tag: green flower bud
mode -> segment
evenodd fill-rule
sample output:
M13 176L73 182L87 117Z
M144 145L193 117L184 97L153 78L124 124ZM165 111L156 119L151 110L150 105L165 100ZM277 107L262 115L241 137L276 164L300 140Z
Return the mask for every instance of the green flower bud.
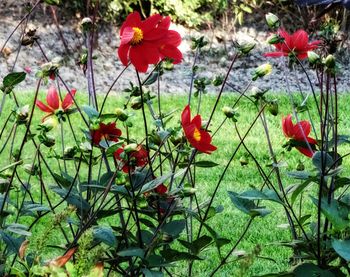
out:
M138 150L138 144L134 143L133 143L126 145L124 148L125 153L130 153Z
M273 13L269 13L265 15L265 18L268 26L272 29L276 29L280 27L280 21L278 17L274 14Z
M272 45L283 42L285 40L282 38L277 34L274 34L272 35L267 39L267 43L271 45Z
M316 53L314 51L310 51L306 54L308 54L308 60L311 65L317 64L320 60L320 56Z
M0 193L4 193L7 189L10 184L10 183L9 179L6 179L0 178Z
M34 176L37 175L38 175L39 171L39 169L37 165L31 164L24 164L23 167L24 171L30 175Z
M132 109L136 110L141 109L142 105L142 101L141 97L134 97L131 101L131 103L130 104Z
M117 117L119 120L124 122L125 121L128 119L128 115L126 111L127 110L124 110L120 108L116 108L115 112L117 116Z
M27 121L29 113L29 105L24 105L26 106L21 107L16 110L16 120L18 124L25 124Z
M38 136L40 142L46 146L49 147L51 147L55 145L55 137L50 135L44 134L42 134Z
M252 79L253 81L257 80L257 79L265 76L271 74L272 70L272 66L268 63L261 65L257 68L254 70Z
M241 166L245 166L248 165L249 162L247 158L243 156L239 159L239 161L241 165Z
M74 158L74 157L77 152L77 151L76 147L67 146L64 150L64 155L63 153L64 158Z
M229 118L230 118L234 117L235 113L235 110L233 108L226 106L225 105L222 109L222 111L228 119Z
M83 31L83 32L87 32L90 31L93 25L93 22L91 18L87 17L86 17L84 18L83 18L80 24Z
M240 44L236 43L236 47L239 52L244 55L246 55L250 53L252 49L253 50L255 48L256 44L251 42L247 42L247 43Z
M336 61L333 55L329 55L325 58L324 62L327 67L327 68L332 69L330 68L335 68L336 64Z
M267 103L267 109L272 115L277 116L279 109L278 103L275 99L274 101L271 101Z
M222 85L223 81L224 81L224 77L220 75L218 76L217 76L212 80L212 84L215 86L219 86Z

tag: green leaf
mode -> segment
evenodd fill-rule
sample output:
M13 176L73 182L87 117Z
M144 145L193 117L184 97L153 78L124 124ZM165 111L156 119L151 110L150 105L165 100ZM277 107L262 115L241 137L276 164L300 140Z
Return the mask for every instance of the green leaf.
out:
M228 191L229 196L232 202L236 207L236 208L249 215L252 217L258 216L262 216L263 217L270 213L271 212L263 207L259 207L251 200L242 198L241 199L239 194L231 191Z
M98 118L99 116L99 112L95 109L93 107L86 105L84 105L83 104L82 109L87 115L90 119L94 118Z
M52 173L53 176L57 183L63 187L64 188L69 188L72 184L73 178L69 176L68 178L67 174L65 177L62 173L61 175L54 173Z
M59 5L60 4L60 0L44 0L45 3L51 5Z
M161 176L149 182L148 182L142 186L140 193L145 193L150 191L154 189L159 186L159 185L163 183L172 176L174 175L173 173L169 173L169 174Z
M120 251L116 254L119 256L126 257L140 257L142 260L144 257L145 251L143 249L136 247L130 247L130 248Z
M284 204L279 198L275 191L268 189L262 191L254 189L252 190L246 191L240 194L239 195L238 197L242 199L253 200L269 200L284 205Z
M3 231L0 230L0 236L3 241L4 241L8 248L8 254L14 253L18 253L19 249L21 245L24 240L24 237L19 238L15 238L9 235Z
M52 190L63 198L65 198L65 201L67 201L67 203L72 205L76 207L78 210L87 211L90 209L90 204L78 194L79 193L75 191L71 191L69 192L68 190L59 188L60 187L51 187L51 191Z
M31 236L32 234L32 233L27 231L28 227L26 225L15 223L8 225L6 228L7 231L20 235L27 236Z
M184 246L192 252L192 254L198 255L202 250L208 246L209 246L213 239L210 237L206 235L204 235L199 238L195 240L192 242L190 242L182 240L179 239L178 241Z
M309 172L303 171L295 171L291 172L288 172L287 175L293 178L297 179L306 180L311 177L311 174Z
M350 261L350 240L336 240L335 238L332 242L332 246L334 249L339 255L340 256L348 262Z
M161 254L163 258L165 258L166 261L171 262L185 260L185 261L202 260L201 258L195 255L190 254L186 252L180 252L176 250L172 249L168 248L170 249L164 249L160 251Z
M3 86L6 87L13 87L18 84L22 82L26 77L26 73L24 72L13 72L4 77L3 82Z
M97 227L93 228L93 235L96 240L100 242L102 242L108 245L108 246L115 247L117 246L117 241L112 229L113 228L107 227Z
M159 77L159 73L156 71L153 72L148 76L146 80L143 84L144 85L150 85L157 81L158 77Z
M335 230L341 231L348 227L350 223L350 220L348 219L349 209L345 204L338 201L334 199L332 199L329 205L327 198L322 198L321 201L321 211L324 215L333 225ZM318 206L318 199L315 198L310 196L313 203L317 206Z
M323 270L317 266L311 263L304 263L302 264L297 266L293 271L295 277L307 277L305 276L312 277L336 277L334 274L326 270Z
M22 211L21 209L21 214L27 214L33 216L35 216L35 212L49 211L51 210L47 207L40 204L34 203L30 203L26 204L26 202L23 206Z
M322 165L323 165L325 169L332 167L334 165L334 161L331 155L323 151L318 151L313 155L312 160L312 161L315 167L320 171L322 171Z
M167 223L162 227L162 231L172 236L172 237L176 237L185 229L186 221L187 220L174 220L172 221Z
M195 162L194 165L198 167L209 168L214 167L220 165L216 163L211 161L197 161L199 162Z
M292 205L293 205L299 194L304 191L307 186L308 188L308 186L311 182L312 181L308 180L306 181L301 184L297 185L296 189L293 192L291 197L291 201Z

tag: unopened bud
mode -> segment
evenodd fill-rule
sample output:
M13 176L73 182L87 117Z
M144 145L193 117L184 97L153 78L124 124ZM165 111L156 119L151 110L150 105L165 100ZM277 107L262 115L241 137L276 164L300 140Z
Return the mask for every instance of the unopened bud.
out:
M125 121L128 119L128 115L126 111L120 108L116 108L115 112L117 116L117 117L119 120L124 122Z
M226 106L222 108L222 112L224 113L227 118L231 118L234 117L235 113L235 110L233 108Z
M92 27L93 23L92 19L88 17L86 17L82 19L81 23L80 23L82 28L84 32L86 32L90 31L91 27Z
M67 146L64 150L64 158L73 158L75 155L77 151L75 150L77 150L76 147Z
M265 76L271 74L272 70L272 66L268 63L261 65L257 68L254 70L252 79L253 81L257 80L257 79Z
M328 69L329 68L334 68L336 64L336 61L333 55L328 55L325 59L325 61L324 62Z
M141 97L135 97L131 100L131 104L130 104L132 109L136 110L141 109L142 105L142 101Z
M277 34L273 34L267 39L267 43L271 45L272 45L283 42L285 40L282 38Z
M256 44L251 42L246 42L248 43L238 44L237 43L237 48L240 53L244 55L246 55L250 53L252 49L253 50L255 48Z
M317 64L320 60L320 56L316 53L314 51L310 51L306 54L308 54L308 60L311 65Z
M274 14L273 13L269 13L265 15L265 18L268 26L272 29L276 29L280 27L280 21L278 17Z
M138 144L134 143L133 143L126 145L124 148L125 153L130 153L138 150Z
M267 109L272 115L277 116L279 109L278 103L275 99L275 101L270 101L267 105Z

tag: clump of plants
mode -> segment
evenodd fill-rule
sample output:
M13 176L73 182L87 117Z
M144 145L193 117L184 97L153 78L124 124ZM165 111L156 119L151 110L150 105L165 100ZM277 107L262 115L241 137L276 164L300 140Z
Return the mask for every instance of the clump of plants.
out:
M205 258L211 261L204 275L213 276L234 264L239 266L239 275L245 276L256 259L261 258L262 245L256 245L251 252L237 251L257 218L263 218L268 226L271 203L284 212L290 235L290 241L279 241L280 247L291 247L290 270L264 276L346 276L350 273L349 262L350 258L348 172L342 168L348 154L343 146L349 142L349 136L339 133L339 125L347 119L340 117L336 75L340 70L336 59L329 51L329 43L334 43L335 29L329 26L327 36L312 40L306 31L298 30L290 34L276 15L268 14L266 20L273 33L269 41L276 50L265 54L266 58L282 57L287 72L301 69L310 85L310 92L293 93L286 87L290 100L290 112L282 116L280 136L285 138L282 146L271 140L270 119L279 115L279 103L266 91L251 88L255 80L268 77L274 68L268 63L260 65L252 72L252 79L230 104L218 109L237 61L255 51L252 44L239 44L225 75L210 80L198 75L195 61L192 68L192 82L186 97L187 102L181 109L165 110L162 106L163 95L160 86L162 76L182 62L183 54L179 49L182 39L178 32L170 29L171 17L154 14L143 20L139 12L131 12L120 28L120 43L117 53L124 68L111 84L110 88L100 99L94 84L93 50L92 43L96 22L90 18L83 19L82 28L87 39L82 75L88 82L87 93L71 87L59 75L64 68L59 62L47 60L37 73L37 83L29 105L23 105L16 88L26 77L26 72L10 72L2 79L3 105L14 105L9 114L1 113L1 138L0 197L0 273L4 276L172 276L178 273L194 277ZM244 229L236 238L226 237L214 223L224 207L215 203L228 171L236 159L243 167L252 162L248 170L257 172L263 181L240 192L230 187L226 194L234 208L247 215ZM212 157L220 154L217 135L227 128L234 129L239 143L230 145L229 158L220 165ZM256 150L246 139L258 124L263 127L260 142L266 144L270 163L266 167ZM198 174L220 166L220 174L211 180L212 193L203 197ZM248 101L250 109L256 111L247 128L242 129L239 108L244 99ZM208 85L219 88L207 118L202 115ZM283 164L296 150L302 160L294 172L283 170ZM128 87L118 87L118 82L126 70L134 70L137 81ZM116 107L106 109L112 98L110 93L114 88L127 94ZM205 44L204 38L193 39L196 60ZM313 69L319 83L318 92L306 68ZM33 47L38 47L46 59L45 51L37 38L32 38ZM20 23L26 22L40 4L40 0ZM46 99L41 96L40 90L45 91ZM44 1L48 4L58 4L54 1ZM217 114L225 115L221 122Z

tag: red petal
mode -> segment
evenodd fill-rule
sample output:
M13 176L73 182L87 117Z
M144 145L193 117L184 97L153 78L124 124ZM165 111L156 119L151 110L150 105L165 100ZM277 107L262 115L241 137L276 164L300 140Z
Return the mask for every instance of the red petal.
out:
M119 58L124 66L127 66L128 62L128 54L130 46L131 45L125 44L124 45L120 45L118 49L118 54Z
M129 27L125 27L123 30L123 33L121 35L121 45L128 44L132 39L134 35L135 31L134 32L133 28Z
M54 85L51 85L48 91L47 98L46 96L47 104L54 110L58 109L59 107L60 102L58 93Z
M284 38L284 43L281 44L285 44L289 47L287 48L293 49L293 45L292 36L287 32L283 29L279 29L279 31L278 32L280 36Z
M158 25L158 28L166 29L168 30L170 26L171 20L170 16L165 16L167 17L164 17Z
M283 117L282 120L282 127L284 135L288 138L293 138L293 126L294 128L291 117L290 113L287 117Z
M76 89L72 89L71 91L67 93L62 103L62 107L64 111L65 111L73 105L73 97L74 97L76 93Z
M184 129L187 126L191 123L191 114L190 107L188 104L184 109L181 116L181 123Z
M300 122L294 125L293 128L293 138L297 140L302 140L304 141L306 137L310 134L311 128L311 126L309 122L307 121L300 121Z
M141 23L141 29L143 30L144 34L146 34L151 31L153 32L157 24L161 21L162 17L160 14L156 14L151 16Z
M39 100L36 100L36 104L38 108L44 112L52 113L53 111L53 109L52 109L44 104L44 103Z
M181 62L183 57L181 52L174 46L170 45L166 45L160 48L160 53L162 54L162 58L168 58L172 59L174 64L180 63Z
M144 60L149 64L156 64L158 63L160 59L160 55L159 51L157 47L150 43L146 43L146 42L138 46L141 53L143 53Z
M300 147L296 147L297 150L306 156L312 158L312 157L314 153L314 151L313 151L308 148Z
M292 35L292 39L293 47L297 52L299 51L303 51L307 48L308 42L308 34L303 30L298 30Z
M178 46L181 44L182 39L179 33L173 30L168 30L164 39L161 40L161 44L169 44L177 47Z
M122 25L120 31L120 36L122 36L124 29L124 28L129 27L140 27L141 23L141 19L140 14L136 11L132 13L128 15L128 16Z
M297 57L299 60L303 60L307 58L308 56L307 52L301 52L303 53L299 53L298 52Z
M166 36L168 31L164 29L158 28L157 29L153 29L151 32L145 33L144 34L144 38L143 36L144 41L151 41L153 42L161 39L166 38Z
M129 57L131 62L134 66L138 72L146 72L148 68L148 64L144 57L144 53L140 51L140 47L138 46L134 46L130 48Z
M191 123L194 124L196 128L200 130L202 127L202 120L200 115L198 114L192 119Z
M286 52L280 52L276 51L278 52L269 52L264 54L265 57L277 57L288 56L288 53Z

